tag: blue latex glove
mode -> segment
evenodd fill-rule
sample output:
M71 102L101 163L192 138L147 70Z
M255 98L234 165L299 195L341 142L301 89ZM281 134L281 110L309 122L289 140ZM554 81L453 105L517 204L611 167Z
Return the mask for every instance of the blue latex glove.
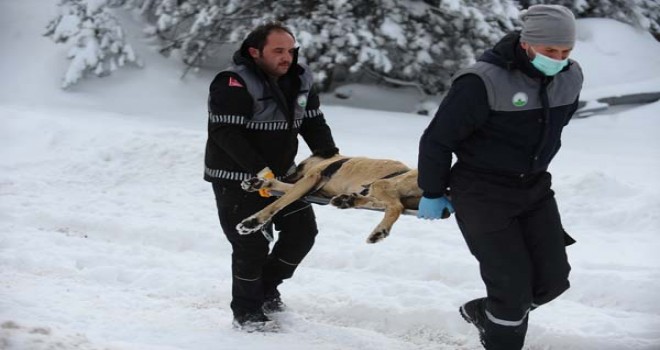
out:
M419 204L417 216L418 218L434 220L436 219L447 218L454 212L454 208L450 201L446 196L436 198L432 198L422 197Z

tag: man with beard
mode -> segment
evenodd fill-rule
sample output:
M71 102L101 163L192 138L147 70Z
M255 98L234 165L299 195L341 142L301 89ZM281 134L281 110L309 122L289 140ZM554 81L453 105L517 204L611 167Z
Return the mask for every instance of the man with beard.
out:
M248 331L272 331L278 326L268 317L269 313L281 311L284 307L277 286L291 276L313 245L317 231L315 216L310 204L300 201L295 202L279 212L260 234L240 235L235 228L239 222L274 201L267 189L256 192L246 192L241 189L240 181L255 177L284 179L295 171L294 159L298 148L298 135L302 136L314 155L330 157L338 152L320 107L319 97L313 88L313 76L309 68L297 62L297 50L294 37L290 30L278 23L269 23L255 28L247 37L233 57L233 65L217 75L211 84L208 102L209 117L204 179L212 183L221 226L232 247L232 308L235 328ZM280 235L269 253L269 239L272 235L273 225Z

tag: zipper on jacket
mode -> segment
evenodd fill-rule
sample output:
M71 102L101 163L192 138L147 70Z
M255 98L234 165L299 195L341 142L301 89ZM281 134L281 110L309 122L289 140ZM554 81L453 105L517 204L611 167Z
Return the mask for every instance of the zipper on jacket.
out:
M541 128L542 126L541 136L540 140L532 157L530 167L530 172L534 172L537 163L541 155L541 153L547 142L548 137L549 133L549 124L550 112L549 101L547 91L547 87L552 79L548 77L543 77L541 80L541 84L539 92L539 96L541 101L542 107L542 115Z

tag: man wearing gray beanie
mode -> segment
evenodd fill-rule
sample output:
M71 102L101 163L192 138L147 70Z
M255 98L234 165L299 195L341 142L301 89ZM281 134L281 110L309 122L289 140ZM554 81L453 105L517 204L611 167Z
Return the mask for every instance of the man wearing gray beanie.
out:
M561 146L561 133L577 109L583 78L580 66L568 58L576 40L575 18L569 9L556 5L537 5L521 12L522 31L509 34L481 56L476 64L455 74L450 90L420 140L418 164L418 183L424 194L419 206L418 217L426 219L440 219L444 210L455 212L458 225L471 252L479 262L481 275L486 288L486 297L471 300L459 308L460 315L478 329L481 342L488 350L514 350L523 348L530 311L556 298L569 288L569 265L565 247L575 242L563 228L551 184L551 174L546 170ZM458 160L452 165L453 153Z

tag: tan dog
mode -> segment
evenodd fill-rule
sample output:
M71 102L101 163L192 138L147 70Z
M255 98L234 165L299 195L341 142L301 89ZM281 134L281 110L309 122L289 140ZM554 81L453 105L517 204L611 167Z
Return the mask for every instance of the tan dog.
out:
M313 156L301 162L296 171L289 180L296 183L287 183L276 180L254 178L243 181L242 186L245 191L255 191L265 188L284 193L281 197L260 211L247 218L237 225L238 232L245 235L260 230L275 214L288 205L308 194L331 198L330 203L340 208L364 208L382 210L386 213L382 220L368 237L367 242L372 243L378 242L388 236L394 223L405 209L416 210L422 193L417 184L417 170L411 169L404 164L397 161L335 155L329 159Z

